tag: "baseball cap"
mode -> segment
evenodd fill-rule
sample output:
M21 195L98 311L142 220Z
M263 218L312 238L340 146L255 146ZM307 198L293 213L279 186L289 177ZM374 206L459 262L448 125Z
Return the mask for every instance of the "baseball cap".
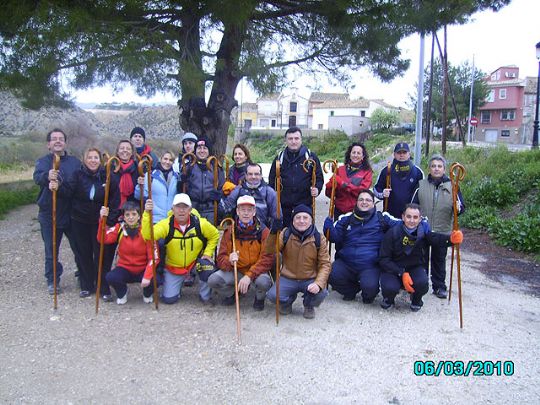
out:
M237 206L242 205L247 205L256 206L256 204L255 200L252 196L246 195L242 196L237 199Z
M400 143L396 144L395 148L394 149L394 153L401 151L411 152L408 144L403 142Z
M190 208L192 205L191 200L189 196L185 193L175 194L172 204L174 206L180 204L184 204L189 206Z

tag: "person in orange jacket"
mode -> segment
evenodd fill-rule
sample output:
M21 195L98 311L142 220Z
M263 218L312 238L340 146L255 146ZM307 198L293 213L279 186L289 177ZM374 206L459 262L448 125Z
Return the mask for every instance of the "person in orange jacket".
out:
M139 283L143 289L143 302L148 303L153 303L153 266L152 261L154 256L157 265L159 258L157 243L152 246L151 241L145 241L141 233L141 218L139 204L128 200L123 206L124 223L118 223L113 227L106 227L104 243L113 245L118 242L118 257L117 266L106 275L107 282L117 293L117 304L122 305L127 303L128 295L127 283ZM100 217L108 217L109 208L103 206L100 211ZM102 232L102 222L100 221L97 236L99 242Z

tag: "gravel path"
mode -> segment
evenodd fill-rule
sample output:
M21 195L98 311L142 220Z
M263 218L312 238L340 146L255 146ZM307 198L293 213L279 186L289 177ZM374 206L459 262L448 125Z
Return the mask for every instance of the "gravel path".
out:
M234 307L204 307L198 302L196 289L188 287L178 305L160 305L159 311L143 303L138 286L131 289L128 304L102 303L99 315L94 314L94 299L80 299L73 274L73 263L66 240L62 246L61 259L67 268L57 312L52 309L52 298L47 295L43 275L43 247L36 218L37 207L32 205L17 210L0 223L0 272L3 282L0 288L0 403L142 403L350 404L493 403L540 403L540 389L537 384L540 368L539 363L540 301L515 285L500 284L485 277L478 269L489 264L485 258L468 252L463 254L464 330L459 328L457 299L449 303L428 294L421 312L411 314L405 295L397 297L397 308L385 312L379 307L380 295L374 305L343 301L334 291L317 311L315 320L303 320L301 303L295 303L293 315L282 317L278 327L274 322L274 307L269 304L262 314L252 311L252 293L242 301L242 343L237 345ZM514 376L420 377L414 375L413 366L416 360L437 362L445 360L512 360L516 366ZM328 208L322 199L318 205L319 223Z

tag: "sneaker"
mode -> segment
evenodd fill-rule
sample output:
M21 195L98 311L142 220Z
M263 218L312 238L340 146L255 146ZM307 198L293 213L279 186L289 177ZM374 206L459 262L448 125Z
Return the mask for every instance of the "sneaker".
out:
M149 304L149 303L153 303L154 302L153 295L151 295L148 297L147 297L143 295L143 302Z
M231 295L233 296L226 297L222 299L221 304L224 306L230 306L235 305L235 295Z
M288 315L292 313L292 304L288 304L280 303L279 309L279 313L282 315Z
M256 297L253 304L253 309L256 311L263 311L264 309L265 304L265 300L264 299L260 300L259 301Z
M388 310L393 304L394 306L394 302L387 298L383 298L383 299L380 304L381 308Z
M86 298L90 296L91 295L90 291L86 290L81 290L79 294L79 297L82 298Z
M189 273L185 275L184 280L183 286L188 287L192 287L194 284L194 278L192 274L190 273Z
M117 297L116 302L119 305L123 305L127 303L128 299L128 291L130 290L126 290L125 295L121 297ZM103 298L105 302L105 294L103 297Z
M54 288L53 284L49 284L47 288L49 296L50 295L54 295ZM57 285L56 292L57 294L61 294L62 292L61 286Z
M354 301L356 297L356 295L343 295L342 300L345 301Z
M102 300L105 302L112 302L113 300L113 296L110 294L103 294L102 296ZM125 297L126 299L127 302L127 292Z
M214 306L214 302L213 302L212 298L211 298L207 300L202 299L199 295L199 301L205 306Z
M365 304L372 304L374 302L374 298L362 298L362 302Z
M313 307L306 307L308 306L304 307L303 317L307 319L313 319L315 316L315 312Z
M442 299L446 299L448 296L447 290L442 288L438 288L433 290L433 294L438 298Z
M421 300L415 303L413 302L411 302L410 308L412 312L417 312L421 309L423 305L423 301Z

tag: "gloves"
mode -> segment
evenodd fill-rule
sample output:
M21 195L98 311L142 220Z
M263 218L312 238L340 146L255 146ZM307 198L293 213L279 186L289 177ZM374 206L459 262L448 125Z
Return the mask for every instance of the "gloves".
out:
M233 183L229 181L226 181L223 186L222 189L225 196L227 196L235 189L236 185Z
M217 201L219 202L221 198L221 193L219 190L213 189L209 192L210 199L213 201Z
M463 241L463 235L462 231L458 230L453 230L450 236L450 242L455 245L457 244L461 244Z
M323 232L325 232L329 229L333 228L333 222L332 218L328 217L327 217L324 222L323 228Z
M404 272L402 275L402 280L405 290L411 294L415 292L414 288L412 287L413 283L413 281L409 273L408 272Z
M283 219L281 218L273 218L272 221L270 231L270 233L275 234L277 234L283 227Z
M363 179L364 178L358 177L354 177L351 179L351 183L355 186L359 186L361 183Z
M210 260L201 258L202 259L198 259L196 266L196 271L197 271L199 275L199 279L202 281L207 282L209 277L215 272L217 271L217 270L214 264Z

